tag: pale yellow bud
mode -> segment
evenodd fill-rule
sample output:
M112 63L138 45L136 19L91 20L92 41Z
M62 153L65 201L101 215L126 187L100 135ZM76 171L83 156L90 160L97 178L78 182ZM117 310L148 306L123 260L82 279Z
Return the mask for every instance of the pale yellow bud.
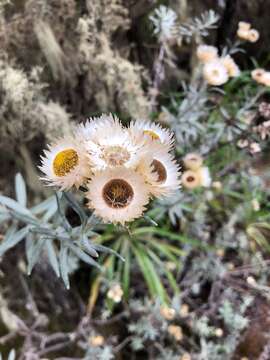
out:
M178 341L181 341L183 338L182 328L179 326L175 325L172 325L168 326L168 333L172 336Z
M250 30L251 28L251 24L247 22L241 21L238 23L238 28L244 30Z
M203 162L203 158L198 154L193 153L189 153L184 157L183 161L186 168L187 169L192 170L196 170L202 166Z
M216 330L215 328L215 336L220 338L221 337L225 334L224 333L222 329L221 328L217 328Z
M91 336L89 339L89 344L94 347L98 347L103 345L105 341L103 336L99 335L95 335L97 336Z
M166 306L161 306L160 308L160 312L161 316L165 318L166 320L170 320L174 319L175 315L175 310L172 308L170 308Z
M188 316L189 312L189 307L188 305L184 303L183 305L182 303L179 313L181 317L185 317Z

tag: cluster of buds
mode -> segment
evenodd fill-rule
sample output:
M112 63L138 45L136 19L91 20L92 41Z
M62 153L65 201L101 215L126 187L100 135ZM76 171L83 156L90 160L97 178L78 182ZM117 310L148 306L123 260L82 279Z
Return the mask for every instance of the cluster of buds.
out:
M120 303L123 296L123 291L120 285L118 284L114 284L109 290L107 294L108 298L112 300L116 303Z
M259 32L255 29L251 28L251 24L247 22L239 22L238 26L237 35L240 39L254 43L257 42L260 36Z
M182 184L185 188L192 189L197 188L202 186L204 187L208 187L210 186L212 181L211 178L208 167L203 166L203 158L199 155L194 153L190 153L185 156L183 160L184 164L186 170L183 172L182 177Z
M160 307L160 315L165 319L169 321L174 320L177 315L176 311L174 308L163 305L163 306ZM189 306L186 304L182 304L180 308L179 313L178 315L183 318L188 316L189 314Z
M251 155L254 155L261 152L261 148L259 144L259 143L253 141L251 142L247 139L241 139L237 141L237 146L242 149L247 148Z
M227 55L223 57L219 57L217 48L213 46L205 45L200 45L197 49L197 56L199 60L203 65L203 76L206 81L209 85L219 86L224 84L232 77L236 77L240 75L240 71L238 66L230 55Z

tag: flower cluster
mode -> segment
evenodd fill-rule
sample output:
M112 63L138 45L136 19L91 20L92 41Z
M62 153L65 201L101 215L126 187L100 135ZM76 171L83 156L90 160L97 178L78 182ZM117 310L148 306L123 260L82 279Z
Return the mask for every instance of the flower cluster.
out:
M237 35L240 39L248 41L254 43L258 41L260 35L258 31L256 29L252 29L251 26L251 24L247 22L239 22L238 26Z
M197 49L197 56L199 60L203 65L203 76L206 81L209 85L219 86L224 84L228 81L230 77L236 77L240 75L240 71L239 68L230 55L227 55L223 57L218 57L218 50L216 47L207 45L200 45Z
M45 151L40 168L45 175L42 179L49 185L58 187L62 190L67 190L74 186L78 189L81 185L87 188L86 196L88 200L88 205L94 212L98 216L106 222L119 223L123 224L141 216L151 197L168 196L179 187L179 168L171 153L174 141L172 132L158 125L147 121L132 121L128 128L124 127L116 117L103 115L99 118L89 119L85 124L81 124L76 127L72 136L58 140Z
M258 83L266 86L270 86L270 71L267 71L263 69L259 68L254 70L251 73L252 78Z
M183 160L186 171L183 172L182 177L182 182L183 186L189 189L193 189L201 186L205 187L209 187L211 183L211 178L208 167L203 166L203 160L201 156L197 154L191 153L190 153L185 156Z

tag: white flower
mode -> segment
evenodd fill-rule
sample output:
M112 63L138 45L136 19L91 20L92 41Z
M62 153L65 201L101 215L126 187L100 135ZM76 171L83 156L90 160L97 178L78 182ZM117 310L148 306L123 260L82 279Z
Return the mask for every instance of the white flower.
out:
M204 63L206 63L210 61L218 58L218 50L216 47L207 45L199 45L197 49L197 56L200 61Z
M93 167L94 172L117 166L124 166L128 168L135 168L138 164L140 160L147 152L147 146L143 140L143 136L139 139L132 138L127 130L123 128L118 119L115 118L113 121L106 122L96 128L92 136L92 140L86 142L86 147L90 161Z
M119 223L124 224L141 216L149 200L149 188L145 183L143 177L132 169L128 169L124 167L117 167L110 169L111 168L96 173L88 184L88 190L87 197L89 201L89 207L93 209L95 214L101 218L106 222Z
M225 57L221 58L221 60L227 71L229 76L232 77L236 77L240 75L240 70L238 66L230 55L226 55Z
M223 64L221 60L217 59L218 60L213 60L205 64L203 70L203 74L204 78L207 82L210 85L219 86L225 84L228 80L229 76L226 68Z
M94 117L87 119L85 123L77 125L75 131L75 135L76 133L77 137L82 139L82 141L93 141L98 140L99 136L102 135L104 136L104 132L107 128L106 136L110 136L108 130L116 131L124 129L123 128L118 118L113 116L112 114L106 115L107 114L103 114L99 117Z
M251 29L250 31L249 29L248 36L248 40L253 43L257 42L260 36L259 32L257 30L253 29Z
M48 146L48 150L44 151L45 156L41 156L42 164L39 168L46 176L40 178L47 182L49 186L58 186L61 190L70 189L73 185L78 188L80 186L91 176L91 169L88 157L85 149L78 140L70 137L66 137L59 140L53 144Z
M209 169L207 168L209 167L201 167L198 171L200 178L200 185L204 187L208 187L210 186L212 181Z
M174 136L172 132L168 129L164 128L161 125L148 121L141 120L131 121L129 128L129 133L132 139L133 139L137 142L143 139L149 144L154 143L160 143L164 145L168 150L172 148L174 143Z
M270 73L269 71L265 71L263 75L262 74L261 83L266 86L270 86Z
M88 118L85 123L78 124L75 129L75 133L78 138L82 140L80 141L91 141L93 137L95 131L97 127L97 123L95 118Z
M161 197L170 195L180 187L180 168L177 164L172 155L160 144L153 144L151 154L151 160L150 167L151 175L145 174L147 183L150 185L150 191L153 196ZM138 171L142 173L143 171L139 164Z

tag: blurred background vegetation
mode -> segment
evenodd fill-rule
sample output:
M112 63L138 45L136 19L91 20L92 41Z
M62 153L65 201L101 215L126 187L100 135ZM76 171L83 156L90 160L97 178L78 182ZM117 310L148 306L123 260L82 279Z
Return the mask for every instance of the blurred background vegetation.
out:
M4 360L71 359L107 360L114 359L193 360L258 360L270 359L269 283L270 219L270 159L269 155L270 113L269 88L258 84L251 78L250 71L257 67L269 68L270 31L269 22L270 0L177 0L171 1L135 0L0 0L0 194L18 200L2 204L12 209L12 219L0 211L0 351ZM177 159L186 171L182 159L189 153L201 154L212 179L211 185L193 189L183 188L171 199L152 203L146 217L136 221L127 228L97 224L91 236L96 247L107 246L124 258L124 262L113 253L101 253L98 262L103 271L91 266L81 254L70 260L65 278L69 275L70 289L59 279L58 256L51 262L53 248L37 242L30 252L31 237L25 235L23 226L34 220L58 224L61 220L57 199L38 179L39 156L48 142L69 132L72 126L91 116L113 112L126 124L132 119L151 119L175 131ZM241 70L241 74L218 89L207 86L202 80L196 53L197 46L203 43L216 46L221 52L231 53ZM261 34L257 43L236 43L238 21L249 21ZM70 197L62 200L61 210L74 228L80 225L80 212ZM178 23L177 34L161 37L160 24L163 15L167 20L166 27L174 19ZM78 196L75 200L83 206Z

